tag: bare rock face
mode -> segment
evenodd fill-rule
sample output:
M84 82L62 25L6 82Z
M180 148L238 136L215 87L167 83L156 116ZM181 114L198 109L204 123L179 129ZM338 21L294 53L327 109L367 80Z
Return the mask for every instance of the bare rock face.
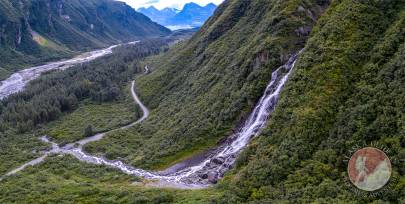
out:
M4 41L5 41L6 36L5 32L6 28L6 26L4 23L2 26L1 24L0 37L0 43Z
M66 2L62 1L59 1L57 4L57 12L59 17L68 22L72 21L71 20L71 17L68 15L64 14L64 3ZM94 25L92 24L91 24L92 29L91 27L92 30Z
M300 36L307 36L311 33L312 29L312 27L308 26L302 26L295 30L295 32Z
M209 182L213 184L216 184L218 180L219 176L220 175L216 172L210 172L208 173L208 177L207 177Z
M269 55L270 55L268 51L264 51L260 53L259 53L256 58L254 62L254 66L253 64L254 69L260 68L259 67L267 62L268 62L268 61L270 57Z
M52 27L52 14L51 5L51 1L50 1L46 3L46 5L48 13L48 23L49 27Z
M215 158L211 160L213 163L220 165L224 163L225 159L221 157L217 157L219 158Z
M297 11L301 12L305 12L306 10L303 6L299 5L301 6L298 6Z
M201 179L208 179L208 174L204 173L199 175Z
M61 18L63 14L63 3L62 2L58 2L58 14Z
M22 36L22 32L21 28L22 30L21 25L19 25L18 30L18 32L16 38L17 45L20 45L21 44Z
M303 13L308 17L314 21L315 22L317 22L318 17L319 18L329 5L331 1L329 0L319 0L317 6L309 9L310 8L306 8L303 6L302 5L298 6L297 11Z

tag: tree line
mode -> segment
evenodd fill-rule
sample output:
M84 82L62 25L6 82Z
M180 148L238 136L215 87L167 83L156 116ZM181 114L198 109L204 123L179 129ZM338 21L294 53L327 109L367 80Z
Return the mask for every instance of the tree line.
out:
M39 125L55 120L60 117L63 113L73 111L78 108L79 103L84 100L90 100L101 103L116 100L124 94L121 87L125 85L133 78L136 73L143 71L139 61L146 57L161 52L169 43L170 39L155 39L138 43L134 45L127 45L116 48L113 54L91 62L75 66L64 71L53 71L43 74L42 76L28 84L24 91L11 95L0 102L0 133L10 129L15 129L20 133L26 132Z

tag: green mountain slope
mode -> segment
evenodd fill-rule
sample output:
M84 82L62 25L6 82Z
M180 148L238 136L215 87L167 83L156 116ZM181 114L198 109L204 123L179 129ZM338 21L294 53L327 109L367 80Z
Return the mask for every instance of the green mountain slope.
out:
M345 157L353 146L378 142L390 148L393 158L404 156L404 85L403 80L404 64L404 4L400 1L382 2L378 1L354 1L350 0L332 1L330 7L327 1L235 1L225 1L201 30L186 44L175 48L167 54L153 59L149 63L155 72L137 81L141 96L153 110L150 118L140 127L114 134L99 142L91 144L86 148L90 151L103 153L110 158L122 158L136 166L157 169L161 169L210 147L231 133L238 123L243 120L255 104L269 80L271 71L286 61L290 54L298 52L302 47L306 47L297 64L295 72L283 93L280 103L266 129L240 157L237 168L230 173L222 185L228 196L222 202L243 202L259 200L269 202L349 202L362 203L376 199L356 196L345 184L346 172ZM394 166L394 173L400 181L393 184L391 193L381 199L395 203L404 198L404 165L397 162ZM328 13L321 15L327 7Z
M239 159L238 167L229 177L225 183L226 189L232 189L228 200L236 199L242 202L260 200L268 202L316 203L365 203L380 199L393 203L404 202L405 196L405 165L398 160L405 157L405 111L405 73L405 4L401 1L363 3L347 0L333 2L327 13L320 19L297 64L296 71L291 78L283 94L277 109L264 132L244 153ZM388 148L393 162L393 178L390 184L390 189L375 198L364 193L356 194L354 186L347 185L347 165L344 161L353 147L377 143Z
M317 18L328 4L306 1L282 1L270 4L266 1L226 1L219 8L214 15L190 41L173 49L166 54L150 61L149 67L154 70L150 75L140 78L137 83L141 97L152 111L150 118L138 127L125 131L118 132L99 142L89 144L87 151L106 153L109 158L124 158L128 162L136 166L155 169L161 169L173 163L214 146L222 139L230 135L240 122L248 115L267 85L271 77L271 73L288 59L290 54L298 52L304 45L309 33ZM303 9L297 10L298 6Z
M25 65L42 62L56 58L70 56L76 51L84 51L132 40L165 35L170 34L169 30L153 22L124 3L110 0L71 0L67 1L59 0L20 0L16 1L0 0L0 56L3 60L0 61L0 67L2 67L10 72Z
M85 146L86 151L113 159L119 159L137 167L152 169L162 169L179 161L215 146L234 131L251 111L270 79L272 71L285 63L290 56L304 48L296 64L295 69L283 91L277 107L263 132L239 156L236 165L217 186L204 190L187 191L146 188L136 179L104 167L79 163L70 157L51 157L44 164L25 170L21 174L6 178L0 185L0 198L9 203L23 201L28 203L37 198L43 203L67 200L72 202L149 203L377 203L405 203L405 195L405 71L405 4L403 0L380 1L373 0L226 0L216 12L194 37L173 47L166 53L135 63L136 70L132 70L135 54L123 55L116 63L132 72L121 74L124 79L140 71L146 63L152 73L136 77L137 92L151 111L150 117L141 125L107 135L103 140ZM369 145L376 142L388 148L393 167L393 177L386 189L375 196L359 191L348 183L346 158L354 146ZM11 158L18 158L8 152L20 152L18 161L24 161L33 148L41 149L40 144L35 144L31 135L19 135L15 137L7 136L3 146L12 149L3 153L3 173L16 165ZM48 128L58 142L65 142L77 139L73 134L55 132L55 127L63 127L76 116L67 114L55 124L50 123ZM8 116L18 117L21 109L4 103L3 112L9 112ZM110 64L100 61L91 63L101 71L113 70L113 60ZM60 72L50 76L63 78L68 72ZM93 77L90 64L85 76ZM95 80L102 87L111 83ZM27 103L40 104L27 98ZM8 140L25 141L29 142L8 142ZM26 115L32 121L32 115Z

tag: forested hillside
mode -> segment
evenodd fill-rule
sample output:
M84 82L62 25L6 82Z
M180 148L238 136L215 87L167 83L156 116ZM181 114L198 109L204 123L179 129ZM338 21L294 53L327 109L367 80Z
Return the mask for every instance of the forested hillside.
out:
M290 55L305 47L296 66L296 70L282 95L281 101L266 129L240 157L237 166L221 185L229 195L221 202L244 202L258 200L269 202L366 202L374 199L356 197L345 182L347 165L343 162L352 146L377 142L392 149L392 157L404 157L404 100L403 66L404 50L404 3L400 1L383 2L342 0L343 1L225 1L219 8L216 13L188 43L150 61L153 73L138 80L142 98L153 111L150 118L140 127L114 134L104 140L89 145L86 150L99 153L111 158L123 158L134 165L154 169L162 169L192 155L214 146L233 131L251 110L268 82L272 71L286 61ZM390 193L381 200L397 202L404 199L404 165L398 162L394 168L394 173L399 179Z
M71 56L78 51L85 51L103 47L113 44L141 39L148 37L155 37L167 35L171 32L162 26L155 23L145 16L139 13L124 3L110 0L71 0L67 1L59 0L0 0L0 56L3 60L0 61L0 79L20 68L29 65L51 60L58 58Z
M132 165L151 169L162 169L190 156L216 146L223 139L229 136L248 115L268 84L273 71L286 62L291 55L302 49L312 27L316 22L317 18L326 8L328 4L324 2L315 2L304 3L300 1L286 1L270 4L266 1L225 1L211 18L191 40L170 50L167 54L151 59L149 63L152 73L137 80L140 96L146 104L152 111L150 118L139 126L125 131L117 132L101 141L90 144L86 147L89 152L104 154L109 158L123 158Z
M60 129L65 121L50 125L59 127L59 131L51 131L53 137L61 143L71 142L97 132L106 130L120 125L125 125L138 117L138 113L134 109L131 101L126 100L129 90L127 86L136 73L143 72L143 67L141 67L140 60L147 56L161 52L170 40L164 39L156 39L142 42L138 44L116 48L114 54L90 63L76 66L64 71L58 71L47 73L42 77L31 82L24 91L8 97L0 102L0 175L18 165L19 160L23 161L36 155L45 145L38 144L36 134L48 134L48 130L40 129L48 123L62 118L67 121L66 115L80 109L80 114L76 117L81 120L85 119L82 125L77 120L66 129L73 130L75 134L68 134ZM97 115L93 116L84 115L90 110L89 106L102 112L91 111ZM115 111L111 110L104 116L102 111L115 106ZM86 132L86 127L90 125L90 131ZM120 121L120 117L127 117ZM97 120L97 124L91 122ZM92 121L91 117L97 118ZM29 153L26 149L31 149Z
M138 168L161 170L217 146L238 129L253 109L272 77L272 72L287 62L292 55L299 53L298 59L276 107L264 129L237 158L237 162L219 183L207 189L199 190L157 189L149 186L152 181L126 175L106 166L83 163L68 155L52 155L43 163L0 181L0 203L57 203L68 200L73 203L354 203L405 203L405 84L405 2L401 0L225 0L210 19L190 40L180 42L162 54L161 49L168 42L150 41L137 47L125 47L117 54L64 72L50 73L31 83L27 90L0 103L0 120L3 125L0 135L0 175L38 155L46 146L33 138L45 133L61 144L83 138L94 132L93 125L82 124L78 119L88 112L94 112L91 121L100 120L98 129L108 129L112 127L105 115L112 115L115 127L122 121L128 121L140 115L136 111L127 114L127 82L147 64L150 73L136 76L137 93L151 112L149 117L137 126L112 132L99 141L84 146L86 152L113 160L117 159ZM388 155L392 161L392 177L386 189L375 194L361 193L348 182L346 157L354 147L376 143L389 149ZM32 126L37 132L19 127L23 122ZM113 107L117 109L115 115L107 111ZM80 129L82 134L73 134Z
M258 200L262 202L321 203L367 203L376 200L392 203L403 203L405 199L405 163L399 162L405 158L405 45L405 5L403 1L362 1L343 0L333 1L326 14L322 16L313 31L297 64L296 70L286 87L279 104L266 129L240 157L237 167L222 185L230 190L223 202L244 202ZM352 147L377 143L388 148L391 152L390 156L393 161L393 175L389 190L376 197L355 194L353 187L347 186L347 165L345 158Z

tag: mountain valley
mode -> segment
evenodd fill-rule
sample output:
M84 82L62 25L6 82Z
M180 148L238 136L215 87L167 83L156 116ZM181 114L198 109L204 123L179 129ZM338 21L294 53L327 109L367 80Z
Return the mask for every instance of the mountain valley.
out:
M1 46L0 53L3 78L28 66L70 57L81 52L107 47L117 43L108 54L61 69L57 66L27 81L20 90L5 94L0 103L0 203L360 203L405 203L405 2L401 0L382 1L374 0L226 0L201 20L185 15L189 25L195 22L204 22L200 29L171 31L162 26L183 24L184 20L178 17L183 11L163 9L170 18L149 14L151 20L123 3L107 0L73 1L22 0L18 2L3 0L0 6L0 26L6 27L0 36ZM349 181L347 158L352 154L353 148L371 146L383 150L391 161L390 179L382 190L372 192L361 191ZM190 7L190 13L200 15ZM45 15L47 7L52 12ZM97 19L89 18L97 14Z
M101 48L116 44L143 39L146 37L153 37L168 36L171 31L153 22L124 3L107 0L71 0L67 1L61 0L54 1L48 0L20 0L16 1L2 0L0 3L0 26L2 30L0 34L0 58L5 59L0 61L0 79L4 79L16 71L27 66L41 64L58 59L72 57L82 52Z

